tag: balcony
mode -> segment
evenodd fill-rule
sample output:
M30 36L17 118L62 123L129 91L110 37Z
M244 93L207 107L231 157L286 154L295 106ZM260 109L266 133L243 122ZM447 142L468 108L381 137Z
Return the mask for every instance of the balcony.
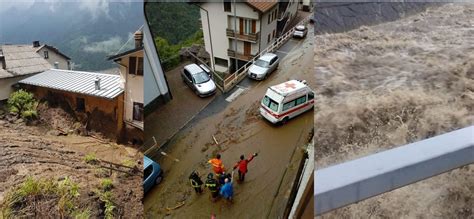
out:
M226 31L226 33L227 37L228 37L240 40L247 41L255 43L258 41L259 37L259 32L255 33L247 34L240 34L240 32L235 31L231 29L227 28Z
M245 61L250 61L253 57L254 59L254 55L246 55L233 51L235 50L228 49L227 51L227 55L232 58L234 58Z

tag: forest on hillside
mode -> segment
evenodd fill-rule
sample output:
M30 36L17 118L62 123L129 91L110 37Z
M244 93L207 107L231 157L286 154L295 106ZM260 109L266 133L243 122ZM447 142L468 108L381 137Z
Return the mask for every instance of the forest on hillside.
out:
M146 17L156 44L159 55L165 70L169 70L179 64L179 52L181 48L190 46L194 44L203 44L203 35L201 30L200 15L199 7L195 5L183 2L149 2L151 3L146 3L145 8Z

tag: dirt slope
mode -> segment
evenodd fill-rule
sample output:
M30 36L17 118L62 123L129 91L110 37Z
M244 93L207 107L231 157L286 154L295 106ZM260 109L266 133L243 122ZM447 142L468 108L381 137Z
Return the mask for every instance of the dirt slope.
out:
M430 8L425 12L396 21L371 27L364 27L344 33L320 35L316 37L315 55L317 88L318 95L315 113L316 168L320 168L434 136L474 124L474 10L474 4L448 4L437 8ZM356 212L360 217L404 215L409 218L423 212L427 217L459 216L464 217L463 209L467 209L472 218L472 202L474 191L472 165L435 178L366 201L331 212L327 217L341 217ZM441 203L449 203L453 194L457 201L443 207ZM425 211L439 207L443 208L436 211ZM402 203L418 203L412 205Z
M142 156L134 149L108 142L104 139L98 140L94 138L73 135L65 136L51 135L51 130L43 125L28 126L20 122L10 122L0 118L0 208L7 207L1 205L8 194L29 177L36 179L50 179L59 181L67 177L80 186L78 202L74 205L84 209L90 208L92 219L103 215L101 203L94 191L100 188L100 183L103 178L109 178L113 180L114 187L111 191L115 206L115 215L130 218L136 218L141 216L143 210L141 202L142 194L141 186L142 182L141 170L138 175L129 175L113 171L109 171L96 165L85 164L84 157L88 154L94 153L100 159L120 164L125 160L131 160L141 169ZM51 206L50 212L42 213L57 218L56 206ZM44 206L49 204L43 201Z

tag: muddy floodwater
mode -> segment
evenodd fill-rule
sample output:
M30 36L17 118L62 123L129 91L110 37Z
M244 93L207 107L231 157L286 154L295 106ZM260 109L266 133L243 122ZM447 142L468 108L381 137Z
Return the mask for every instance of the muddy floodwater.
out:
M424 12L395 21L368 27L364 26L344 33L316 35L315 60L317 90L315 114L315 132L316 168L321 168L438 135L474 124L474 4L447 4L437 7L430 7ZM430 179L328 213L323 217L338 218L356 215L361 218L376 217L404 217L413 218L422 215L428 218L465 218L474 216L474 173L470 165Z
M302 152L311 137L314 113L309 111L291 120L283 126L274 126L260 117L258 110L260 101L268 87L292 79L303 79L314 84L313 51L313 39L309 37L303 40L292 39L287 43L294 45L281 61L279 69L266 80L261 82L255 81L247 81L244 92L229 104L223 98L214 102L173 138L166 147L166 151L170 156L179 160L179 162L164 156L153 156L163 167L165 176L163 182L151 190L144 199L146 217L151 218L206 218L214 214L219 218L275 218L282 215L288 199L292 183L295 179L298 165L303 156ZM194 170L199 171L203 180L212 169L206 161L219 152L227 170L232 170L233 165L238 161L241 154L249 155L257 151L259 155L249 165L249 170L243 184L234 183L234 202L230 204L221 199L214 203L210 199L210 193L206 188L203 194L196 195L188 180L189 174ZM218 145L214 141L213 136L217 139Z

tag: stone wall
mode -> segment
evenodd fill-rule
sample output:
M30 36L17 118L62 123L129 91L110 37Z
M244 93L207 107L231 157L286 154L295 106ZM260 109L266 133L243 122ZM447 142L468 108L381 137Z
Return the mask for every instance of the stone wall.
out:
M316 2L315 5L314 15L315 27L315 34L330 33L342 32L357 28L364 25L366 26L373 25L385 22L393 21L406 16L422 12L428 7L439 5L441 3L431 3L406 1L404 2L359 2L355 3L351 2Z

